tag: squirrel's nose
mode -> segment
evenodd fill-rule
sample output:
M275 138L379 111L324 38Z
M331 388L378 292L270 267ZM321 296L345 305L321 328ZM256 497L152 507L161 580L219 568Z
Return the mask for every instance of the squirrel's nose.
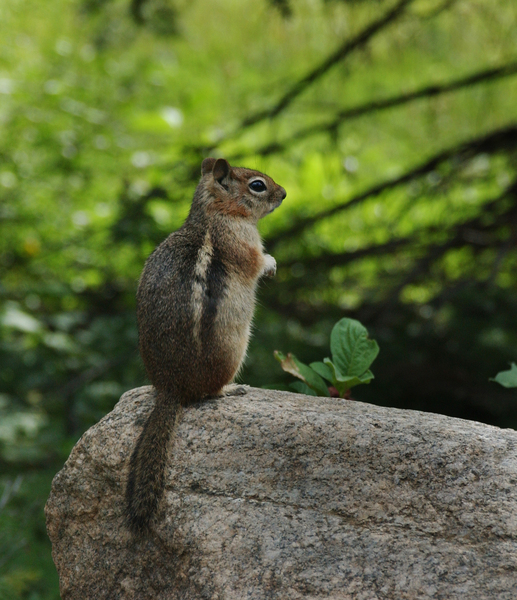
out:
M280 187L281 193L282 193L282 197L281 200L284 200L287 194L286 193L285 189L282 187Z

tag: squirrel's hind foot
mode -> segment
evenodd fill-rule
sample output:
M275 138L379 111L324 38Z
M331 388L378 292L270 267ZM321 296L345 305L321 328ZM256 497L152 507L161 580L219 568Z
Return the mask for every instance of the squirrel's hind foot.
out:
M250 386L243 384L237 384L233 383L229 384L223 388L222 393L223 396L242 396L248 393Z
M216 394L208 396L206 399L216 399L225 397L236 396L242 396L246 394L250 389L248 385L231 383L225 386Z

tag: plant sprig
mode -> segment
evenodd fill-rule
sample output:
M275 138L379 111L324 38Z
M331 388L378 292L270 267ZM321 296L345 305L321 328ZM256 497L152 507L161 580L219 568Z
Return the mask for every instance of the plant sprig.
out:
M332 359L326 358L321 362L314 362L309 365L303 363L290 353L286 355L279 351L274 352L275 358L280 362L282 369L301 380L290 386L297 391L308 395L345 398L349 396L350 389L358 385L370 383L374 376L369 368L379 353L379 346L375 340L369 339L367 330L359 321L343 317L332 329L330 342Z

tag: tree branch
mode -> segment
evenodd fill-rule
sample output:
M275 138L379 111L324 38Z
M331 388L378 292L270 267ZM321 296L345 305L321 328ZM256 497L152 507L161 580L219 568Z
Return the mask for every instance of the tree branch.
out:
M450 240L442 244L426 244L421 241L424 236L431 236L437 233L443 233L443 228L430 227L416 231L414 235L402 238L393 239L383 244L377 244L349 252L337 253L326 252L314 257L297 259L279 263L278 268L289 268L298 263L303 263L304 267L316 269L327 268L345 265L356 260L372 256L384 255L393 253L404 247L414 245L414 247L431 247L448 249L451 242L453 247L466 245L487 246L482 240L483 233L490 232L502 224L508 224L508 217L513 215L517 207L513 205L506 211L492 224L488 226L482 226L482 218L496 209L502 200L512 196L517 199L517 180L509 186L496 198L483 205L482 214L455 224L451 229L454 234ZM510 238L510 244L515 244L516 238ZM496 246L501 246L498 241Z
M373 112L380 111L407 104L418 99L433 97L482 83L507 77L517 74L517 61L503 66L482 71L442 85L429 85L415 91L385 99L370 102L337 112L333 119L326 122L310 126L300 130L281 142L275 142L264 146L255 151L253 155L265 156L284 151L292 142L298 141L319 133L335 131L337 127L347 120L353 119Z
M145 21L143 13L143 7L146 1L147 0L131 0L130 10L132 17L136 24L140 25L144 24Z
M267 119L271 119L277 116L282 112L308 87L328 72L334 66L345 58L355 50L365 44L377 33L395 21L403 14L406 8L414 0L400 0L396 5L378 20L373 22L360 32L353 38L344 43L320 64L294 84L275 105L270 108L260 111L245 119L240 126L241 129L249 127Z
M441 244L434 244L430 246L426 255L416 262L413 268L391 291L385 301L379 306L370 308L368 318L376 318L396 302L405 287L427 273L432 265L450 249L471 246L477 247L477 251L488 245L481 241L484 233L491 232L500 226L507 224L508 217L515 217L517 205L515 201L510 208L502 213L492 225L482 226L482 216L478 216L456 225L453 229L454 235L447 241ZM497 208L500 202L509 196L517 200L517 179L497 198L488 203L484 207L483 215ZM510 239L505 245L508 252L515 240ZM492 271L499 266L497 256Z
M319 270L322 268L331 268L337 266L342 266L354 261L371 256L385 255L394 252L403 247L409 245L415 241L415 236L395 239L382 244L378 244L352 251L340 253L334 253L326 252L310 258L299 258L279 263L278 268L289 268L298 263L302 263L305 268Z
M371 246L354 252L335 254L328 253L313 258L308 261L302 259L286 263L279 264L279 269L289 267L295 262L300 262L319 273L335 266L343 265L358 259L379 254L395 253L398 249L413 244L411 250L422 253L416 258L412 268L402 276L402 280L397 283L389 290L386 299L379 304L362 305L356 312L356 317L368 321L375 319L396 301L404 287L427 274L432 264L452 249L471 245L477 252L490 247L504 249L505 255L517 245L517 236L513 235L508 241L502 244L497 232L501 226L511 225L517 232L517 180L515 180L498 196L484 205L483 213L456 224L450 231L451 236L445 242L424 244L420 241L422 235L440 232L435 228L417 232L410 238L402 238L378 245ZM298 301L282 303L271 293L267 305L280 314L290 317L294 316L307 324L313 323L337 310L335 306L328 304L314 306ZM500 204L509 197L513 199L513 203L500 213ZM304 290L305 285L290 285L289 292L293 296L297 291ZM495 220L488 224L483 222L488 214L496 215ZM499 269L501 251L494 260L494 265ZM313 279L307 278L306 282L309 287L313 284ZM495 235L490 239L491 233Z
M279 232L267 240L267 245L270 250L282 241L292 238L320 221L359 204L384 192L399 186L424 175L434 170L442 163L454 157L461 156L465 158L482 152L493 153L505 148L517 148L517 124L511 124L504 128L493 131L481 137L457 145L441 152L398 177L381 183L374 186L343 203L309 217L298 219L290 227Z
M321 273L337 266L341 266L353 261L370 256L392 254L405 247L421 256L415 260L413 268L391 289L386 299L382 303L382 307L370 307L371 315L378 310L383 310L394 302L406 286L428 272L430 266L451 249L469 246L482 250L490 247L501 248L501 240L496 234L500 227L512 225L517 228L517 180L515 180L497 197L484 204L482 213L455 224L450 230L448 239L442 242L422 243L422 237L442 233L443 229L435 227L417 231L413 236L392 240L384 244L374 245L352 252L338 253L325 253L307 260L301 260L278 264L280 269L289 267L295 262L302 262L304 266ZM503 245L506 254L517 244L517 236L513 236ZM512 197L513 203L500 213L501 202ZM487 215L495 216L494 221L488 224L483 222ZM495 264L501 261L496 257ZM297 290L304 286L295 286Z

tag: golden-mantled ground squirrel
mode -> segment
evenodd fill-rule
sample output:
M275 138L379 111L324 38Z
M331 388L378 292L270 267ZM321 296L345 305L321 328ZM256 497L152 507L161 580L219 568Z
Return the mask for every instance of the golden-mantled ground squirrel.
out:
M206 158L201 165L202 176L195 192L189 215L181 228L167 237L148 258L140 279L137 295L137 311L140 351L148 376L156 390L156 403L133 450L126 492L127 514L130 529L136 533L144 532L149 526L163 492L168 443L181 407L207 398L232 393L224 389L233 379L240 367L246 354L254 308L257 282L262 275L273 276L276 272L276 260L264 252L256 223L280 205L286 195L285 190L265 174L245 168L231 167L225 159Z

